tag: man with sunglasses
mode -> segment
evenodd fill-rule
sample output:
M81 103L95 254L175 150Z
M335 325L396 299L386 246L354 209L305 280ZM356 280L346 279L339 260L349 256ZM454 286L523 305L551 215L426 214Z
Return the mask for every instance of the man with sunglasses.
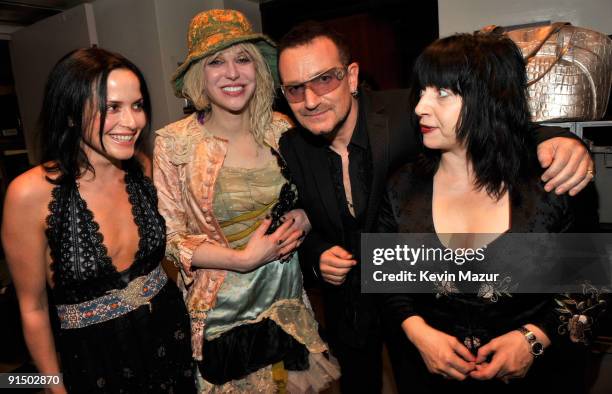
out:
M315 275L323 281L326 326L332 351L339 361L342 369L341 388L344 393L380 393L382 372L381 356L383 333L374 294L361 294L359 261L361 232L373 232L379 207L382 203L386 178L390 170L419 153L418 133L412 128L408 91L365 92L358 89L358 63L351 62L348 47L338 34L315 22L307 22L294 27L279 43L279 70L283 93L301 127L285 132L280 141L280 148L295 181L301 203L312 223L312 229L299 250L303 267L312 267ZM592 176L587 172L594 167L587 151L581 143L573 139L562 138L548 141L537 149L543 165L549 165L554 152L554 161L544 176L548 179L547 190L576 193L586 185ZM399 330L384 331L391 357L394 361L394 341L405 340ZM559 135L572 136L559 129L539 128L539 141Z

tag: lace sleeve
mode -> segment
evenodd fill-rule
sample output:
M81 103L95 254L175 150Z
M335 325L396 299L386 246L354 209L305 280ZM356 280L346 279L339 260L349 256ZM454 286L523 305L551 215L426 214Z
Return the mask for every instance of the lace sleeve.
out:
M181 198L180 177L178 171L178 167L171 162L169 148L166 137L158 136L155 142L153 165L154 183L157 189L158 197L158 207L161 214L166 219L166 231L167 235L166 256L174 265L183 270L186 275L191 276L191 265L193 253L198 246L205 242L214 242L205 234L189 234L187 227L187 216L181 204Z

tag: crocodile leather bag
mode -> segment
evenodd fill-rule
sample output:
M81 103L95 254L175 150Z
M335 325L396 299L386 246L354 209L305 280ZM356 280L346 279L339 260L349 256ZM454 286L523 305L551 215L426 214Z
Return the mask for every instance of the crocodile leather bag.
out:
M601 33L562 22L557 22L549 25L508 30L495 26L488 26L482 29L483 32L503 33L512 39L521 50L526 61L529 103L533 122L554 121L575 121L598 120L604 116L610 95L612 80L612 39Z

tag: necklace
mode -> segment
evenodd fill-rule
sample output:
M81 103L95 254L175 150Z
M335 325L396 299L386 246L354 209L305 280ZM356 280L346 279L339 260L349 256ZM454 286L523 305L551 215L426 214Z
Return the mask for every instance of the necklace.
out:
M348 195L346 195L347 204L349 208L354 208L354 205L352 201Z
M347 192L345 192L345 196L349 212L354 218L355 216L355 212L354 205L352 199Z
M352 198L352 191L349 172L349 153L347 148L345 151L340 151L333 146L330 146L330 149L340 156L342 165L342 176L345 195L346 200L349 212L354 218L355 216L354 204Z

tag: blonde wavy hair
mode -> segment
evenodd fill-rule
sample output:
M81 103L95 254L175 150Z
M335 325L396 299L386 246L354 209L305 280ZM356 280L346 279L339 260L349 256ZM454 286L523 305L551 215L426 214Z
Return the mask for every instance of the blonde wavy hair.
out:
M274 98L274 82L269 67L257 47L250 43L240 43L235 45L244 50L254 63L256 72L256 86L255 91L248 104L248 110L251 130L257 142L261 144L263 143L264 136L273 119L273 115L272 106ZM210 100L206 94L206 89L203 68L207 61L218 53L218 52L201 59L192 65L185 74L182 92L183 96L189 99L198 111L211 112Z

